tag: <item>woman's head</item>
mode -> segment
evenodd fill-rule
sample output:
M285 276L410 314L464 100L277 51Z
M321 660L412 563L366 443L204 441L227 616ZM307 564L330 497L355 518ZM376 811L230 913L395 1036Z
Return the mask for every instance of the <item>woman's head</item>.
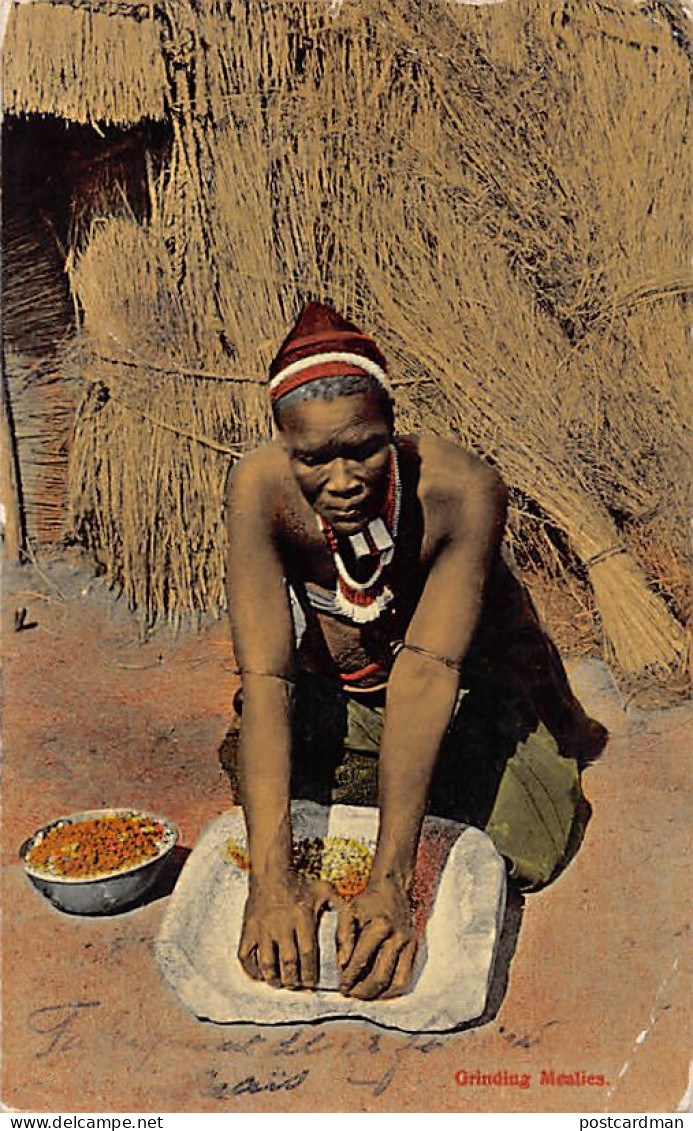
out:
M280 439L287 452L293 473L304 496L313 509L339 533L352 534L366 526L382 510L387 490L392 432L391 402L383 400L382 390L367 387L339 393L333 385L329 396L295 397L284 405L279 414Z
M354 533L379 513L387 488L390 449L394 427L393 405L386 373L386 361L371 338L323 304L311 303L304 309L298 321L280 349L270 371L270 396L280 438L289 456L294 474L307 501L337 532Z

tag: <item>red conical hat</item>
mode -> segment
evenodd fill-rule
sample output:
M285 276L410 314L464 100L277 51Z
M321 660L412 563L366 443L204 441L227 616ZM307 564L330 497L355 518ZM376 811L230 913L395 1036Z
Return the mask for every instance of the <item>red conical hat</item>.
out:
M355 326L324 304L310 301L303 309L296 324L283 343L270 367L270 396L273 403L286 393L311 381L333 376L358 375L368 374L376 379L381 386L390 392L386 374L386 361L374 341Z

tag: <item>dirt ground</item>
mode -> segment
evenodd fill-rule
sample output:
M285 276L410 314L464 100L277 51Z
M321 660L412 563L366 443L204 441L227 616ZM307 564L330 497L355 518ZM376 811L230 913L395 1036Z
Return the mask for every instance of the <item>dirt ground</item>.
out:
M201 632L160 630L143 643L134 618L76 556L4 572L4 779L2 825L3 1103L28 1112L366 1111L405 1112L676 1112L687 1092L691 1048L690 903L690 703L651 712L625 708L607 670L596 661L570 664L571 677L586 706L612 733L605 754L585 772L585 789L594 810L584 846L565 873L548 890L528 897L513 919L517 935L503 999L492 1001L485 1023L456 1034L434 1038L399 1035L357 1022L285 1027L215 1026L189 1016L160 978L151 951L167 902L166 894L127 914L91 919L62 915L29 885L18 860L17 847L36 827L63 813L106 806L134 806L167 814L181 828L183 845L191 848L204 825L233 801L216 761L236 684L226 621L204 623ZM477 1072L530 1075L529 1085L458 1083ZM543 1084L541 1073L572 1074L573 1083ZM24 628L14 631L15 610L26 608Z

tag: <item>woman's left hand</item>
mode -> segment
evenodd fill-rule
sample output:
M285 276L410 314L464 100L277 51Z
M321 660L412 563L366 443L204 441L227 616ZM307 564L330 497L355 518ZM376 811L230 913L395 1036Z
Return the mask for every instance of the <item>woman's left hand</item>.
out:
M410 984L417 945L407 890L393 879L385 878L372 881L361 895L340 909L336 935L337 961L341 970L340 993L363 1000L391 998L403 994Z

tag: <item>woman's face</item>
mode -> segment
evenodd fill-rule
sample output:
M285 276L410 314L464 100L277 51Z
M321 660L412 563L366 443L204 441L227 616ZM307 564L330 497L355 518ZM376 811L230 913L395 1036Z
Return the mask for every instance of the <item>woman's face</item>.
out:
M337 397L332 400L298 400L280 412L280 436L289 456L293 473L305 498L313 509L339 534L347 535L356 533L381 511L387 488L389 456L392 433L376 392L367 391Z

